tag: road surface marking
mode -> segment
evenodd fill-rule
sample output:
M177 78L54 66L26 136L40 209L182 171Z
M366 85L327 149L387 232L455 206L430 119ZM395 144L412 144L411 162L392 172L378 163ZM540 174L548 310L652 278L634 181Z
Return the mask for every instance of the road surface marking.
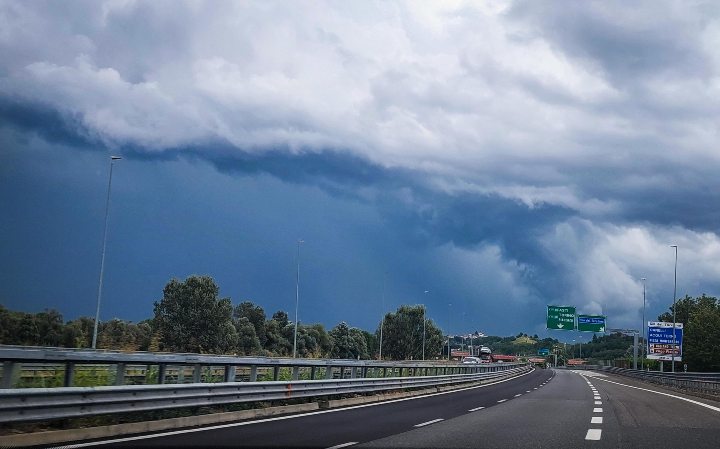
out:
M482 406L481 407L477 407L472 409L467 410L470 412L473 412L484 409L486 407Z
M720 407L717 407L693 400L679 396L671 394L648 389L629 385L624 384L612 381L605 379L600 379L602 381L626 387L636 389L653 393L674 398L678 399L698 405L715 411L720 412Z
M536 387L532 389L536 390L539 388Z
M522 394L517 394L513 396L516 397L516 398L522 396Z
M338 449L358 444L358 442L347 442L349 443L338 444L340 445L333 446L327 449Z
M603 411L603 409L601 408L594 408L593 411L593 413L602 413Z
M603 422L603 417L592 417L591 420L591 424L602 424Z
M500 400L496 401L499 403L501 403L507 401L507 399L502 399Z
M598 400L602 398L598 395L594 395L594 399Z
M526 393L530 393L532 391L530 390L526 390Z
M251 425L269 422L300 418L304 417L344 411L377 406L426 398L477 389L499 384L520 378L532 373L536 370L534 368L529 371L520 375L512 377L495 382L453 390L406 398L395 399L388 401L344 407L335 409L315 411L301 414L281 416L250 421L238 422L227 424L221 424L212 426L155 433L146 435L119 438L60 446L53 446L56 448L70 449L118 443L170 436L184 434Z
M588 440L600 440L602 431L601 429L589 429L586 435L585 439Z
M602 401L598 400L596 400L595 402L594 400L594 405L602 405Z
M437 419L414 425L414 427L421 427L436 423L445 420L440 418L438 419Z

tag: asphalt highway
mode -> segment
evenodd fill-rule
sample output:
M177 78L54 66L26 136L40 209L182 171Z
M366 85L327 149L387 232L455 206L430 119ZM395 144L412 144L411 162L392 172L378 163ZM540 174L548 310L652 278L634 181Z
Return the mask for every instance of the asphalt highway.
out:
M720 447L720 403L682 395L620 377L590 372L575 372L568 370L535 370L520 377L495 384L410 399L221 425L200 429L196 428L64 447L87 447L100 444L105 448L128 447L163 447L342 448L478 448L535 447L569 448Z

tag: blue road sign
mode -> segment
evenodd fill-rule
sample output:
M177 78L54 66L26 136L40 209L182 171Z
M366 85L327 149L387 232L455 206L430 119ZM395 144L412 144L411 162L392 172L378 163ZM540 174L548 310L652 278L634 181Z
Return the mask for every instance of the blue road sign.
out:
M648 345L647 358L650 359L669 361L673 360L673 353L675 361L682 361L682 353L683 323L675 323L676 326L673 332L673 323L669 322L651 322L648 322L648 334L647 343Z

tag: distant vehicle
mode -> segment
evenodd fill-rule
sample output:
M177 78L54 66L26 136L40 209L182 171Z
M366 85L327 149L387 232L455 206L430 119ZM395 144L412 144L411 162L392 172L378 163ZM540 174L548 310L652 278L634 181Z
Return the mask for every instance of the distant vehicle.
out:
M477 364L482 363L480 358L472 356L467 356L469 357L464 357L462 360L462 364Z
M481 362L482 363L491 363L493 362L492 357L492 352L490 348L485 346L480 347L479 355Z

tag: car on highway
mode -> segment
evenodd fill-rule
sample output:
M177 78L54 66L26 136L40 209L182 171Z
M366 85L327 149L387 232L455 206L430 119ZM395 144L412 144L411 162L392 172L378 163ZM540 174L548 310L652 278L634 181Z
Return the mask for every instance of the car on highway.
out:
M480 358L472 356L468 356L463 358L461 363L464 364L478 364L482 363Z

